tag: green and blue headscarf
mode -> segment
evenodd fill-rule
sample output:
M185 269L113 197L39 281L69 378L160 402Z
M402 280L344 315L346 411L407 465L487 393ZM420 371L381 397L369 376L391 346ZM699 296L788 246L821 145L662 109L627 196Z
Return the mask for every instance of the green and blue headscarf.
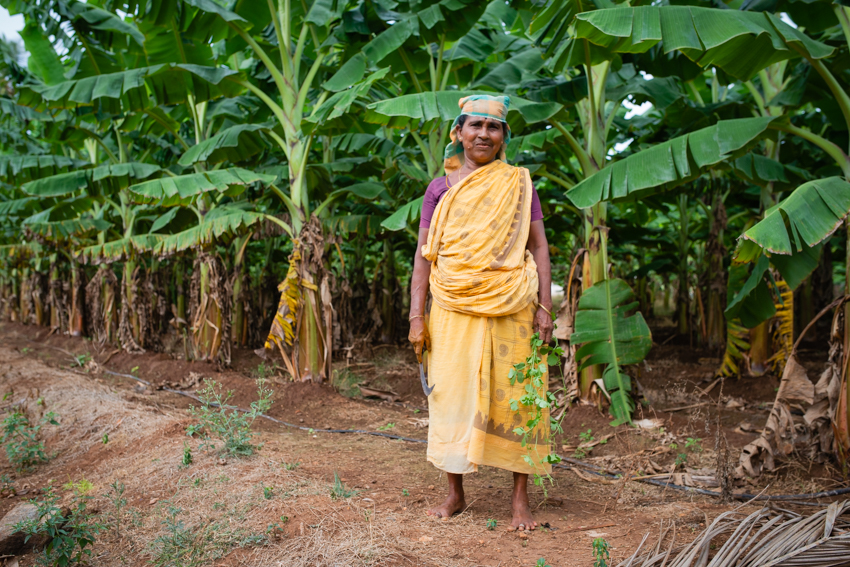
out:
M496 96L482 95L472 95L460 99L458 103L461 112L452 125L450 135L451 141L446 147L444 155L444 166L446 175L460 168L464 162L464 151L462 143L457 137L456 130L460 116L475 116L491 118L507 124L506 118L510 105L510 97L505 95ZM510 128L507 126L507 133L497 158L506 162L505 150L510 140Z

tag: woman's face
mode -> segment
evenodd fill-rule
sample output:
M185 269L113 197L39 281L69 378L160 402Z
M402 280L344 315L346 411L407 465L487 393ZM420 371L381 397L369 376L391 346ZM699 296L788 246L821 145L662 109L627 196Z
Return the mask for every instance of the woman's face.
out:
M497 156L504 140L503 124L497 120L489 118L476 116L467 116L463 126L458 128L458 138L463 145L465 157L480 165L484 165L494 160Z

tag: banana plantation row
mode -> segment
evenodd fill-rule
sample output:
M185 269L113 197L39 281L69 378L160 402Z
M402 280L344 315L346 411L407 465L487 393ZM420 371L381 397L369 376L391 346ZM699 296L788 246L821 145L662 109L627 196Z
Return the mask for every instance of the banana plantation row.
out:
M509 162L529 168L541 198L556 277L566 290L555 336L570 342L565 366L575 397L607 396L616 419L628 422L634 408L628 366L641 362L653 343L644 317L666 307L675 289L674 321L681 337L724 354L717 375L780 373L795 364L791 343L817 312L845 293L848 250L844 236L833 237L850 209L850 71L847 67L850 9L827 1L728 2L723 9L699 0L648 5L528 0L89 0L0 0L10 12L24 14L25 66L20 45L3 41L0 147L0 297L3 319L38 325L139 351L175 348L189 358L229 362L231 345L266 347L296 380L328 378L333 354L361 339L391 342L404 337L409 276L424 188L442 172L443 149L461 97L475 92L511 94ZM829 371L815 389L805 376L804 395L780 391L772 416L778 424L792 399L818 410L805 423L812 455L843 454L848 448L847 323L843 302L822 340L831 340ZM754 474L795 431L769 422L764 443L751 450L748 472Z

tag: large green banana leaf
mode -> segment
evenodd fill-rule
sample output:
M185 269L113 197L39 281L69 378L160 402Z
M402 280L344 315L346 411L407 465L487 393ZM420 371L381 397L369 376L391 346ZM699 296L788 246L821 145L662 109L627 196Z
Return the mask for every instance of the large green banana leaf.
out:
M304 131L311 134L319 124L324 128L333 128L340 125L332 121L349 113L350 106L359 98L367 96L374 83L384 78L390 72L390 67L386 67L371 74L365 79L356 85L331 95L325 102L314 111L310 117L304 120Z
M440 123L453 120L461 113L457 103L463 97L475 94L493 94L482 91L439 91L410 94L369 104L365 116L367 122L386 125L396 128L405 128L411 123L418 125L419 121ZM546 120L560 111L564 105L552 102L534 102L512 95L510 111L518 111L528 124Z
M23 222L24 226L30 231L49 240L63 240L71 237L84 235L93 232L100 232L108 230L113 224L101 219L81 218L53 221Z
M12 217L32 214L32 208L42 200L35 197L24 197L26 198L15 199L4 201L0 201L0 217Z
M64 71L61 61L48 38L44 34L40 26L30 23L24 27L20 34L29 55L27 63L29 70L46 84L58 84L64 80Z
M159 256L165 256L196 247L200 247L212 243L223 236L238 233L267 220L266 214L243 210L235 207L218 207L205 217L202 223L179 233L164 237L154 248L154 253Z
M151 251L155 248L158 243L165 239L167 235L155 234L142 234L83 248L74 254L83 262L94 264L107 263L124 260L133 256Z
M173 177L165 177L130 186L129 190L135 197L136 202L150 204L154 204L166 207L191 204L199 195L207 192L216 191L231 196L236 196L242 193L248 185L258 182L269 184L275 181L276 176L257 173L239 168L230 168Z
M621 370L622 366L642 362L652 346L651 331L639 311L629 315L640 304L628 284L621 279L607 279L596 283L582 293L575 318L575 330L570 338L571 344L580 345L576 352L576 359L579 363L579 371L592 365L601 364L607 365L603 375L605 387L611 397L611 413L615 419L613 424L629 423L634 406L630 396L631 380Z
M86 167L89 163L85 161L58 155L13 155L9 156L0 156L0 179L11 184L19 185L35 179L56 175L74 169Z
M167 106L185 102L190 94L197 103L223 96L234 96L243 89L240 85L227 79L238 73L222 67L207 67L190 64L175 64L171 63L88 77L77 80L65 81L55 85L25 85L20 88L18 103L41 111L47 109L71 109L90 106L101 112L112 114L130 111L138 111L157 106Z
M161 168L157 165L141 163L122 163L124 164L106 165L84 170L79 170L43 178L28 182L21 187L22 191L30 195L45 197L56 197L68 195L81 189L88 187L90 194L110 194L125 188L136 181L148 178L161 172Z
M729 303L725 311L727 320L732 320L738 318L745 327L752 328L772 317L776 311L770 289L776 285L768 268L770 263L767 256L760 256L748 278ZM739 280L746 275L746 266L742 265L733 266L729 281Z
M742 238L752 242L774 254L789 255L817 245L836 231L850 211L850 183L838 176L808 182L800 186L781 202L768 210L762 220L744 233Z
M714 125L667 141L634 154L603 169L579 183L567 192L567 196L578 208L588 208L601 201L616 201L630 200L667 190L699 177L705 169L741 155L752 145L762 138L770 134L770 125L783 119L771 117L758 117L720 121Z
M240 124L228 128L192 147L183 154L178 163L185 166L204 161L213 164L228 161L235 163L239 163L264 150L268 145L262 133L269 126L262 124Z
M425 196L416 199L400 207L397 211L381 222L381 226L388 230L395 231L402 230L408 227L408 224L418 219L421 213L422 205Z
M702 67L716 66L737 79L747 80L772 63L803 56L814 59L825 58L835 51L832 47L812 39L768 12L752 12L691 6L642 6L599 10L577 14L575 22L575 36L611 52L630 53L643 53L661 41L664 53L678 50ZM575 51L583 61L583 50L576 48Z

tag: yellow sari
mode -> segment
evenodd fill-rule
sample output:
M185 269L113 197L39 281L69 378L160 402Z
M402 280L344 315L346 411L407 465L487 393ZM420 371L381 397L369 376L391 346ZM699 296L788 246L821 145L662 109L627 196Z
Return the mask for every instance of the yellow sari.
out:
M549 422L547 412L526 448L521 446L521 437L512 431L529 420L531 412L521 407L518 412L510 409L510 401L524 395L524 384L510 384L508 373L515 364L524 362L530 353L530 341L538 294L538 278L536 264L526 248L529 233L532 186L529 171L497 160L474 171L449 190L437 204L422 255L431 262L430 289L434 300L429 319L431 342L429 374L434 391L429 398L428 460L443 471L460 474L476 471L481 464L521 473L550 472L551 467L540 462L548 453ZM534 464L526 462L525 455L530 456Z

